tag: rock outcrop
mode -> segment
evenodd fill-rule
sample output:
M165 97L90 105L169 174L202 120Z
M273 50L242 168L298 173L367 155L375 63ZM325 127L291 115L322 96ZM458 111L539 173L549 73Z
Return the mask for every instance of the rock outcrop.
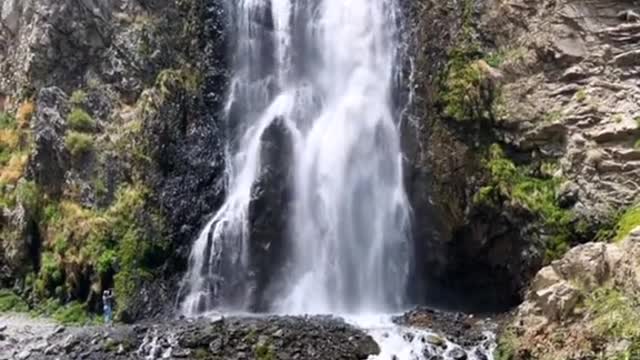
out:
M506 113L497 125L510 130L501 133L505 141L520 150L557 161L559 174L575 191L571 206L577 211L591 217L603 216L620 207L626 207L636 202L640 179L640 153L637 143L640 138L640 111L637 85L638 64L633 59L639 44L634 40L640 30L640 24L635 17L625 15L637 11L638 3L634 1L603 1L593 2L568 1L564 2L544 1L489 5L481 21L500 49L505 52L505 62L501 67L506 77L502 93Z
M411 11L415 86L414 103L403 132L408 160L407 186L416 216L414 234L417 259L416 279L427 279L418 297L441 306L480 310L507 308L518 303L531 279L542 265L573 246L593 239L598 231L610 226L616 212L636 203L640 177L637 143L640 138L640 112L637 99L636 35L639 23L634 15L639 3L632 1L478 1L443 2L420 0ZM525 189L516 200L512 193L488 205L478 200L494 176L487 163L487 153L491 143L500 144L520 174L526 174L533 183L547 182L555 200L536 206L540 201L521 201L536 193L529 184L511 184ZM548 220L563 212L566 216L560 227ZM555 215L542 213L552 207Z
M524 302L517 309L513 318L503 332L499 341L498 358L507 360L552 358L580 359L591 356L609 358L634 358L640 355L638 344L640 332L637 297L640 292L638 278L640 243L640 229L636 229L621 244L589 243L573 248L561 259L542 269L533 280ZM566 334L561 340L557 334Z

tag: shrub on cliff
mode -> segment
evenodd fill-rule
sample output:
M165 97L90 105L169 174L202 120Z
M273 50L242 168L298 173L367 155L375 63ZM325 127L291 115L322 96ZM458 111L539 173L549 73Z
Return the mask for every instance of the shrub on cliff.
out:
M74 91L69 99L69 101L72 105L77 106L81 106L86 102L87 98L88 97L86 92L82 90L78 90Z
M79 108L76 108L72 110L67 119L68 125L70 128L76 131L84 131L89 132L95 130L96 124L95 120L85 111Z
M92 136L74 131L70 131L65 137L65 146L71 155L75 157L91 152L94 148L94 142Z
M41 266L35 281L35 288L41 301L52 298L63 300L76 300L82 303L89 299L98 297L102 289L115 285L118 315L125 312L129 304L129 300L135 293L141 281L150 279L153 270L157 265L168 245L164 238L164 226L161 215L148 205L149 193L143 185L128 185L122 187L118 192L114 203L105 210L86 208L72 201L50 202L42 212L42 231L45 242L44 250L41 257Z

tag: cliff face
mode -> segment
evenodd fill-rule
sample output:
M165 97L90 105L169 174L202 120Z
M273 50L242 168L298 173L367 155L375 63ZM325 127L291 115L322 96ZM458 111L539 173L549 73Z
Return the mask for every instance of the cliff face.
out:
M418 272L428 280L426 298L437 303L450 294L444 301L457 307L474 309L479 302L500 308L515 304L524 293L529 280L542 265L561 256L571 246L588 241L612 239L620 214L638 201L637 190L639 178L638 148L639 130L637 96L636 32L639 23L635 11L639 4L633 1L514 1L508 2L486 0L453 2L417 1L413 13L416 101L411 125L404 136L416 144L408 149L411 164L409 186L416 213L416 250L420 257ZM470 299L458 303L454 299Z
M222 133L217 126L217 115L225 96L227 73L225 58L225 19L221 5L212 1L88 1L3 0L0 33L0 94L2 173L0 183L2 203L0 254L3 287L13 286L35 303L51 297L63 302L76 300L94 307L100 290L114 286L122 297L122 317L134 318L162 312L174 303L177 276L184 269L191 241L197 234L205 216L216 208L222 193ZM136 298L152 303L152 307L138 308Z

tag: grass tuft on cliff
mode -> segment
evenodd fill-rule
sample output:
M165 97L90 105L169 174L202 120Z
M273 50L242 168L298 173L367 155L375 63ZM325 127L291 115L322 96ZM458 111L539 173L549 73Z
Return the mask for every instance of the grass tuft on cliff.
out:
M42 212L43 233L45 244L41 258L41 268L34 281L36 293L39 299L74 299L82 302L89 297L89 290L97 294L99 290L114 284L119 314L126 310L141 281L151 278L152 271L157 265L168 245L164 239L162 218L155 209L148 208L149 192L143 185L128 185L122 187L117 193L115 202L105 210L88 208L69 200L59 202L51 201L44 208ZM91 289L85 288L88 281Z
M5 312L13 311L14 312L24 312L28 311L28 306L25 301L12 291L7 289L0 289L0 313Z
M85 111L79 108L74 108L68 116L67 121L70 128L76 131L80 131L89 132L94 131L96 127L96 123L94 119Z
M75 157L83 155L91 152L94 148L94 141L91 135L75 131L70 131L65 137L65 146L71 155Z
M541 218L549 234L546 245L546 255L548 261L561 257L569 248L569 239L572 233L571 228L573 217L569 211L561 208L556 201L556 190L562 180L549 175L543 178L532 175L532 169L525 167L517 167L505 154L500 145L494 143L489 149L485 164L490 176L489 183L478 191L474 197L474 203L483 204L496 207L501 205L505 200L516 206L524 207ZM542 164L536 173L549 173L548 169L544 171L549 165Z
M77 106L82 106L87 100L88 96L86 92L82 90L75 90L70 97L69 101L72 105Z
M640 205L635 205L628 209L621 217L618 222L616 226L616 234L613 242L619 242L626 238L630 233L640 226Z

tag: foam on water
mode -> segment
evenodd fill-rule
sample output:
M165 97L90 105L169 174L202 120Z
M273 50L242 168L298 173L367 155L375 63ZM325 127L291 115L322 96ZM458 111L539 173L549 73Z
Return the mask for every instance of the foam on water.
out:
M428 330L419 329L397 325L392 320L394 315L374 314L373 315L345 316L346 321L367 331L380 346L381 352L378 356L373 356L369 359L390 360L423 360L438 359L438 355L443 359L456 359L454 355L456 349L464 352L468 360L493 360L493 351L495 347L495 335L487 330L485 334L485 341L471 348L464 349L458 345Z

